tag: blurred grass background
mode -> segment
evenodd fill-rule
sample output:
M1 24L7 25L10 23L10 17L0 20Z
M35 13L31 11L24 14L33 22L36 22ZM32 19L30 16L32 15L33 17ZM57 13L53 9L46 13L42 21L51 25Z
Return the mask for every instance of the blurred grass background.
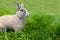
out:
M22 3L23 2L25 6L28 10L30 14L28 18L26 19L25 26L23 29L15 34L16 33L12 32L0 33L0 40L60 40L60 0L0 0L0 16L5 15L9 15L7 14L11 15L15 14L17 10L16 9L16 2Z

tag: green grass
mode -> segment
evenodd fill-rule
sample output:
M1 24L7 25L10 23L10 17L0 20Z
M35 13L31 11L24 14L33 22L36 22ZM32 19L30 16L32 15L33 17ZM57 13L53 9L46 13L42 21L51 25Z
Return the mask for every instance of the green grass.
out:
M22 3L23 2L25 6L28 10L30 14L28 18L26 19L25 26L22 30L16 33L12 32L6 32L0 33L0 40L60 40L60 0L0 0L0 16L5 15L9 15L7 14L12 15L16 13L16 2Z

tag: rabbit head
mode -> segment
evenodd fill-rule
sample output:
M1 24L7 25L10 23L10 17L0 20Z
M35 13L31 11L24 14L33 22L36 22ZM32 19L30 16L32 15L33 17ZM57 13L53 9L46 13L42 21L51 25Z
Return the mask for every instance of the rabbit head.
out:
M18 2L16 5L17 9L17 11L16 15L21 18L23 17L27 17L29 14L26 8L25 9L23 3L21 3L21 6Z

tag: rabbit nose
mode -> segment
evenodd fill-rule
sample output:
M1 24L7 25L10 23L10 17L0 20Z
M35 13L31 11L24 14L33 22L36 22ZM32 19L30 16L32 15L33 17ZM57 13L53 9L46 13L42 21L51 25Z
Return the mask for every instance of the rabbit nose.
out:
M25 12L27 13L27 16L29 16L29 12Z

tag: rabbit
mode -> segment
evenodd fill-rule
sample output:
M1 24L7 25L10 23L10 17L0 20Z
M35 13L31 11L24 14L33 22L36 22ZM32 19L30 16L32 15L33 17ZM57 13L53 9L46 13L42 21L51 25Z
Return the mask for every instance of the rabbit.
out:
M12 15L6 15L0 16L0 32L3 31L7 31L7 29L13 29L15 33L16 32L20 30L24 27L25 20L26 18L29 14L27 9L25 8L23 3L19 4L20 3L16 3L16 6L17 10L16 14Z

